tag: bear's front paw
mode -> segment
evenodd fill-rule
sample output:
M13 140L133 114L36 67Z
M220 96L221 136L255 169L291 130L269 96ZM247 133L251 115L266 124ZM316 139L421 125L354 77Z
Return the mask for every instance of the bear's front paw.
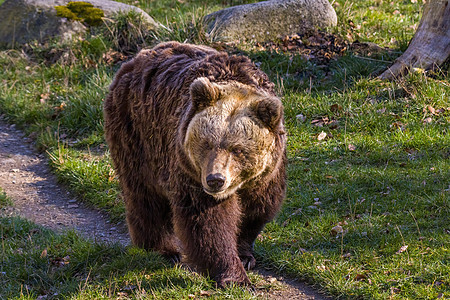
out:
M244 267L244 269L249 270L253 269L256 265L256 260L252 254L247 254L249 255L244 255L240 256L240 259Z
M173 253L175 254L165 255L164 255L166 259L170 260L171 262L175 264L180 263L182 259L181 254L177 253Z
M240 276L220 276L217 278L215 280L219 288L226 288L227 286L235 284L235 285L246 286L251 286L251 283L249 279L246 274L244 274Z
M182 260L182 256L179 252L173 251L165 251L161 253L163 257L171 262L171 263L176 264L181 262Z

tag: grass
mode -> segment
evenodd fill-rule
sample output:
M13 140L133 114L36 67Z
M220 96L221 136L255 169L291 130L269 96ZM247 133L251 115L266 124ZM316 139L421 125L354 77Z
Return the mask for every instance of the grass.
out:
M424 299L449 298L450 193L450 134L450 80L446 69L437 74L412 74L402 81L388 82L373 78L372 74L383 69L406 48L420 19L422 1L340 1L333 1L340 24L333 32L350 41L373 42L393 50L374 57L365 57L351 53L330 62L326 77L323 68L294 54L259 50L249 45L239 45L238 50L252 58L274 81L283 97L288 135L288 191L285 203L277 219L268 225L256 244L258 261L267 267L309 282L335 296L343 298L396 299ZM103 137L102 102L112 79L119 66L106 58L115 51L138 51L129 47L138 36L121 45L113 43L123 29L112 35L100 31L68 46L52 43L44 46L34 45L24 53L17 50L0 51L0 63L4 67L0 75L0 112L35 138L39 149L48 152L55 174L85 201L108 212L114 221L124 220L124 211L117 182ZM94 244L71 233L60 236L42 229L30 235L37 226L21 219L1 218L2 230L10 232L3 237L2 267L8 278L0 277L9 297L33 298L58 292L60 297L85 298L105 298L125 292L133 298L142 298L141 291L162 298L186 298L190 294L199 295L199 290L213 290L216 297L255 297L250 293L236 289L216 291L208 280L178 267L169 266L160 256L131 248ZM139 42L143 46L170 39L193 42L208 42L200 32L202 15L226 5L228 1L213 1L206 6L202 1L141 1L137 4L170 29L148 35L149 39ZM51 259L70 256L70 263L60 269L52 265ZM47 57L51 49L61 57ZM128 21L121 20L116 26L124 28ZM49 255L45 258L40 257L45 247Z
M201 297L206 294L218 299L253 299L254 295L246 290L236 287L220 290L215 289L213 282L182 267L172 265L156 254L131 247L125 248L119 245L99 244L82 238L74 232L68 232L64 234L56 234L26 220L15 217L1 217L0 222L2 237L0 276L1 289L0 298L5 299L116 299L165 299ZM258 283L259 278L255 275L251 278Z

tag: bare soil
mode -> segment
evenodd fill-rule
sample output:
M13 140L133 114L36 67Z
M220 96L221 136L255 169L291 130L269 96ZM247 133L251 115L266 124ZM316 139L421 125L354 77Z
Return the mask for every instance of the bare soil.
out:
M13 201L14 205L4 210L3 215L18 215L57 232L61 232L74 229L83 236L97 242L119 243L125 246L131 244L125 224L112 224L107 215L78 201L64 186L58 184L57 179L51 172L45 155L37 152L33 146L33 141L24 135L15 125L8 124L2 120L0 115L0 186ZM260 268L254 271L263 276L270 286L276 286L267 290L258 290L256 293L263 298L270 299L330 299L304 283L276 275L275 273Z

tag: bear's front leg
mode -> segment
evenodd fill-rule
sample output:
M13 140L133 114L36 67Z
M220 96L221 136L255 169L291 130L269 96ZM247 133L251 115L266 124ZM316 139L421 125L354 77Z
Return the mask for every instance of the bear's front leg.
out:
M242 285L250 285L250 281L247 276L238 254L237 243L238 227L241 216L240 206L235 196L221 202L217 203L215 199L198 199L193 203L200 203L201 205L193 205L181 207L177 206L173 207L174 211L174 226L177 235L183 243L185 253L190 261L198 267L199 271L209 274L217 283L218 287L223 287L230 283L234 283ZM212 197L205 194L207 198Z

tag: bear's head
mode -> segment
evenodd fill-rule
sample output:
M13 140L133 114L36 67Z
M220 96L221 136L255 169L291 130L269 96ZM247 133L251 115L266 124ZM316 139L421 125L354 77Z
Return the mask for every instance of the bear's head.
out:
M248 183L271 170L274 166L280 155L275 152L279 136L284 134L283 115L283 107L280 99L268 93L237 82L212 83L205 76L195 80L190 86L190 92L193 114L188 125L184 139L183 149L190 161L205 192L218 199L225 199Z

